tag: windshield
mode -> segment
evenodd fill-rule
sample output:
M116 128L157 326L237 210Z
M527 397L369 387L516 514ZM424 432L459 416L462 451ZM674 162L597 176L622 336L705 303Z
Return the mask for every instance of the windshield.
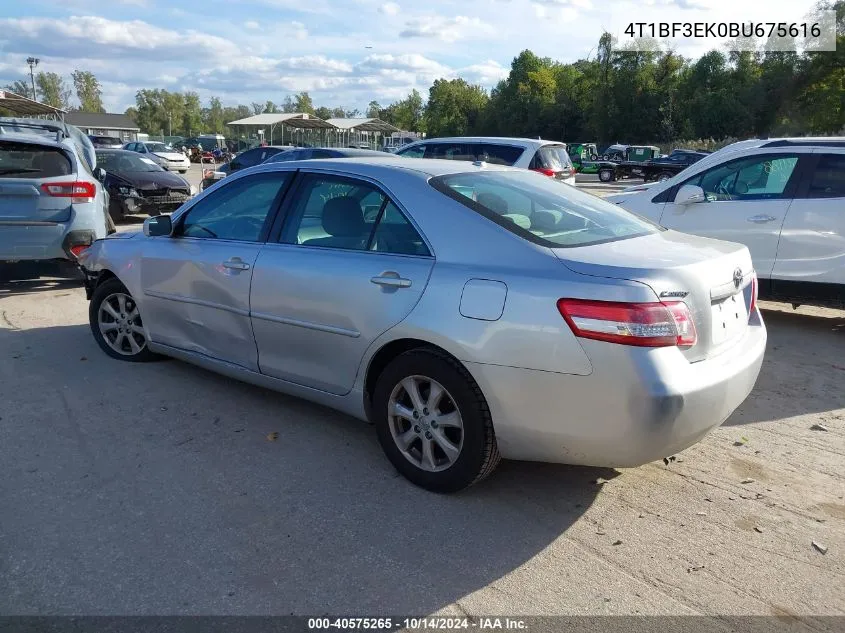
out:
M163 143L159 142L147 142L145 144L148 150L152 152L174 152L173 148Z
M549 247L577 247L635 237L655 233L664 229L617 206L542 175L527 171L494 171L461 173L433 178L430 182L434 188L525 239Z
M138 155L134 153L97 152L97 163L107 172L119 173L122 172L151 172L164 171L153 160Z

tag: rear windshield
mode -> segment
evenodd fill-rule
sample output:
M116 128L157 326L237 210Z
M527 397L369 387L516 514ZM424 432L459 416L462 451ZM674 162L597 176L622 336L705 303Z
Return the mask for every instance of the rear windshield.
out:
M5 141L0 141L0 178L44 178L68 175L72 173L71 162L63 151L57 148L24 143Z
M657 233L662 228L619 207L565 184L533 172L516 170L462 173L436 177L429 181L433 187L517 235L535 243L550 247L579 247Z
M88 137L95 143L108 144L120 144L121 140L115 137L105 136L92 136Z
M565 145L547 145L538 149L532 162L531 168L537 169L538 168L547 169L555 171L563 171L570 168L572 164Z

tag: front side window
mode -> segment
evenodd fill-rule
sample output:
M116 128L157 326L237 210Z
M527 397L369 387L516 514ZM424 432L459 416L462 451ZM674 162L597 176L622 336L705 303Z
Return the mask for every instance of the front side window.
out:
M788 197L787 188L793 180L798 160L798 156L772 155L765 155L735 160L710 169L683 183L701 187L710 201L719 201L774 199Z
M564 187L550 178L528 171L493 171L461 173L433 178L430 183L434 188L522 238L549 247L577 247L646 235L662 231L661 227L628 212L617 206L571 187Z
M814 171L813 171L808 192L808 198L836 198L845 197L845 155L839 154L822 154Z
M369 183L339 176L325 175L309 175L303 183L300 194L282 238L284 242L318 247L414 255L427 255L428 251L422 239L402 213L379 188Z
M186 237L245 241L252 242L259 241L275 202L291 175L287 172L268 172L234 180L225 184L212 194L196 203L181 219L177 234Z

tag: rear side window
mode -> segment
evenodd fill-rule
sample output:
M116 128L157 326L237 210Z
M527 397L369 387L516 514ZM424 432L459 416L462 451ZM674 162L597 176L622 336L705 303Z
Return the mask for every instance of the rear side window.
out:
M478 160L497 165L513 166L524 152L523 148L513 146L493 144L477 144L475 147L475 154Z
M424 158L429 159L440 159L466 161L474 161L475 159L472 153L472 149L470 145L463 143L431 143L426 148Z
M808 192L808 198L834 198L845 197L845 155L825 154L820 156L816 169L813 172Z
M71 161L61 149L30 144L5 141L0 141L0 178L45 178L63 176L71 174L72 170Z
M565 145L553 145L539 148L536 152L529 167L531 169L545 169L557 172L563 171L570 168L572 164Z
M436 177L429 181L434 188L522 238L549 247L579 247L645 235L662 231L660 227L617 206L571 187L564 186L552 179L528 171L515 170L511 171L468 172Z

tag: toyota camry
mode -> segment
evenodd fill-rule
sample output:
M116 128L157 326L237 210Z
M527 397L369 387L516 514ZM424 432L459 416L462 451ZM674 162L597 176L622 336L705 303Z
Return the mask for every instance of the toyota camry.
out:
M588 194L529 171L478 163L386 157L265 164L236 173L182 206L176 213L147 219L142 232L101 239L81 254L93 337L107 355L123 361L148 361L164 355L181 359L241 380L312 400L372 422L387 458L409 480L432 491L454 492L489 476L501 458L629 468L674 454L697 442L740 406L755 384L763 357L767 334L756 304L756 276L746 246L673 232Z

